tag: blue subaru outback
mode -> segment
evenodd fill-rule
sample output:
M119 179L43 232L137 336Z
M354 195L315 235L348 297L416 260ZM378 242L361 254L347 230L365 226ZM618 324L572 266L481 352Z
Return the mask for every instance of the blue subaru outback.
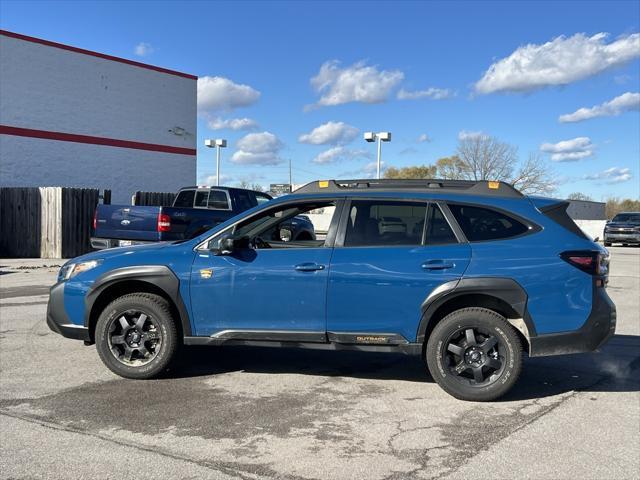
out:
M98 354L109 369L125 378L148 379L166 371L181 345L241 345L394 352L420 355L443 390L460 399L483 401L499 398L513 386L521 372L523 351L532 357L594 351L615 332L616 309L606 293L609 253L586 237L566 213L567 202L546 198L528 197L503 182L431 180L351 180L311 182L294 193L246 211L192 240L104 250L73 259L62 267L57 283L51 290L47 316L49 328L65 336L96 345ZM289 220L306 213L317 224L315 239L293 240L282 230Z

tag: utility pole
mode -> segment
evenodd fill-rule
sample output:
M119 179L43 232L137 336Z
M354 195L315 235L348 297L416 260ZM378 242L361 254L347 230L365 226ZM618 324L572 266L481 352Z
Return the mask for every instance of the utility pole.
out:
M289 191L291 194L293 190L292 187L293 186L292 179L292 163L290 158L289 161Z

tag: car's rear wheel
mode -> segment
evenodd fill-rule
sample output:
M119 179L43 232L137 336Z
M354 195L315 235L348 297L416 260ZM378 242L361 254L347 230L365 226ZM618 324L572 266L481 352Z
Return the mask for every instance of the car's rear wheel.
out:
M95 336L97 350L102 361L113 372L125 378L140 379L154 378L166 370L175 356L178 345L178 336L176 326L168 302L160 296L146 293L134 293L117 298L107 306L101 314L96 325Z
M426 359L430 373L437 383L448 393L461 400L480 401L488 401L497 399L509 391L517 380L522 368L522 346L517 333L504 317L489 309L473 307L456 310L437 323L429 338L426 348Z

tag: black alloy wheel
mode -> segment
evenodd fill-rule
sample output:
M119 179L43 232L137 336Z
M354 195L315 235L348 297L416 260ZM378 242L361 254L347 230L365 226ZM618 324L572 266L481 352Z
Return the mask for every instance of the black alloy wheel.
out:
M434 379L446 392L459 399L474 401L488 401L497 399L511 389L519 376L522 366L522 344L517 332L503 316L494 311L479 307L470 307L454 311L438 322L429 336L425 350L425 355L429 371Z
M162 337L158 327L152 316L142 311L136 310L128 310L119 317L111 320L108 340L110 351L119 362L132 366L143 365L152 361L156 356L162 347Z
M116 298L103 310L98 319L95 330L96 348L103 363L111 370L122 377L136 379L148 379L156 377L167 369L176 355L180 343L176 323L167 300L157 295L148 293L133 293Z

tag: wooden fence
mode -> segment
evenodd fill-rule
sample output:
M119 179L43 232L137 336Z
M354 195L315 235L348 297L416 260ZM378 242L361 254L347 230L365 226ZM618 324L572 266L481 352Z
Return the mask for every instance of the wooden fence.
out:
M0 257L39 257L41 245L41 199L39 188L0 188Z
M58 187L43 187L39 188L0 188L0 257L11 257L71 258L91 251L90 238L94 211L100 199L110 201L110 190L105 190L101 198L97 189L64 188Z
M175 193L163 192L148 192L136 191L134 198L134 205L145 206L171 206L176 195Z

